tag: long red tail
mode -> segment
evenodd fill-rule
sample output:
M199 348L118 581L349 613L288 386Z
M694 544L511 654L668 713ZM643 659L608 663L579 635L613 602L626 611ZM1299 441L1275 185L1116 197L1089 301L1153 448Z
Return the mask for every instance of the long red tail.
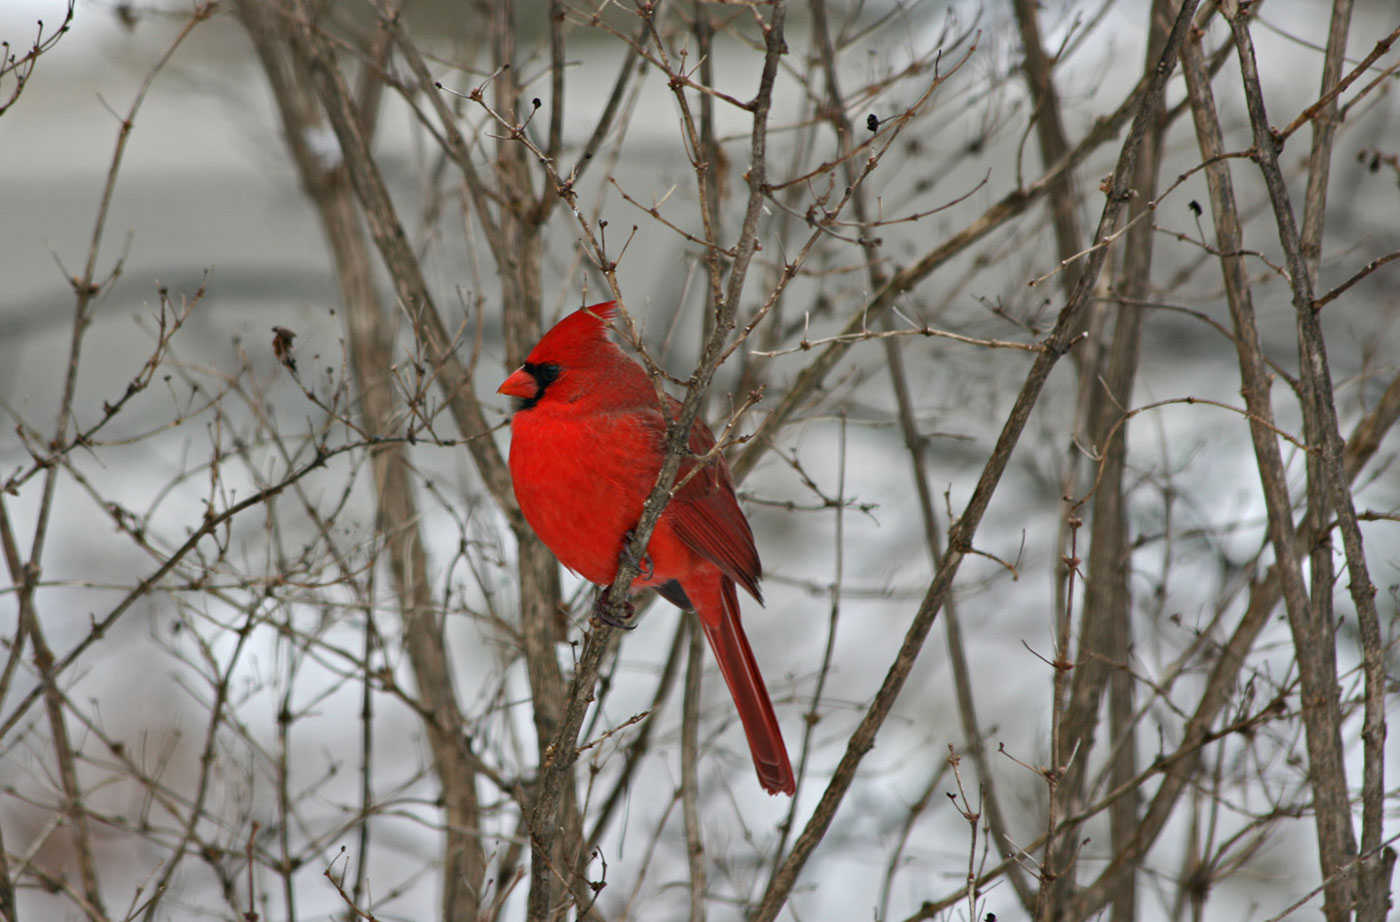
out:
M741 623L736 589L732 580L723 577L721 617L716 618L699 612L705 634L731 693L747 737L760 783L768 793L794 795L795 779L779 725L769 695Z

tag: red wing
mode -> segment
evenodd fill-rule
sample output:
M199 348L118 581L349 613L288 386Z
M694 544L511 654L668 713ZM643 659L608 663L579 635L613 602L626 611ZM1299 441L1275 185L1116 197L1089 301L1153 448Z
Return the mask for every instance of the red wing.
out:
M669 516L676 535L689 547L716 565L722 572L761 602L762 598L758 583L761 573L761 566L751 530L738 504L731 475L722 457L718 456L679 488L668 506ZM689 447L693 454L702 455L714 448L714 437L702 421L697 420L691 431ZM677 481L684 480L696 466L691 460L682 465Z

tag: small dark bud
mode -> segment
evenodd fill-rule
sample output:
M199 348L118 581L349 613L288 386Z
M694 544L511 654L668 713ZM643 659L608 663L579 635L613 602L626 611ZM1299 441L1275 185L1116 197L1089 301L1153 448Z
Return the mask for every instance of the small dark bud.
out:
M1194 215L1199 218L1203 213L1203 209L1199 202L1195 200L1191 200L1188 205L1189 208Z
M532 107L537 110L541 107L542 103L538 97L534 97L532 100Z
M873 113L868 115L866 122L867 129L873 133L878 131L880 124L880 119Z
M296 333L287 328L275 325L272 329L275 335L272 344L273 353L280 363L292 372L296 372L296 362L292 353L292 348Z

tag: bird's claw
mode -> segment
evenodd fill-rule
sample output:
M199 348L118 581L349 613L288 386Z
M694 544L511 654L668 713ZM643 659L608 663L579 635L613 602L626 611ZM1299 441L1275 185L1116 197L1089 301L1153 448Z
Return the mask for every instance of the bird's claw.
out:
M634 536L634 531L630 529L623 535L623 548L620 556L625 563L636 566L638 570L638 578L649 582L654 576L654 568L650 556L645 554L639 558L632 552L631 547Z
M614 606L609 605L607 599L607 590L600 592L595 602L593 613L593 618L605 625L626 630L634 630L636 625L630 622L635 613L634 607L630 602L624 601L615 607L623 613L621 617L614 613Z

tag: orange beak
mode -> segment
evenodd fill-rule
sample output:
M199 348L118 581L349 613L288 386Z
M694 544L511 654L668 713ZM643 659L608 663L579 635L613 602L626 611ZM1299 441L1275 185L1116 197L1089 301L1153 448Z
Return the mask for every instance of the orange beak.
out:
M536 397L538 390L538 385L534 377L521 367L508 376L498 389L497 393L525 400L530 400Z

